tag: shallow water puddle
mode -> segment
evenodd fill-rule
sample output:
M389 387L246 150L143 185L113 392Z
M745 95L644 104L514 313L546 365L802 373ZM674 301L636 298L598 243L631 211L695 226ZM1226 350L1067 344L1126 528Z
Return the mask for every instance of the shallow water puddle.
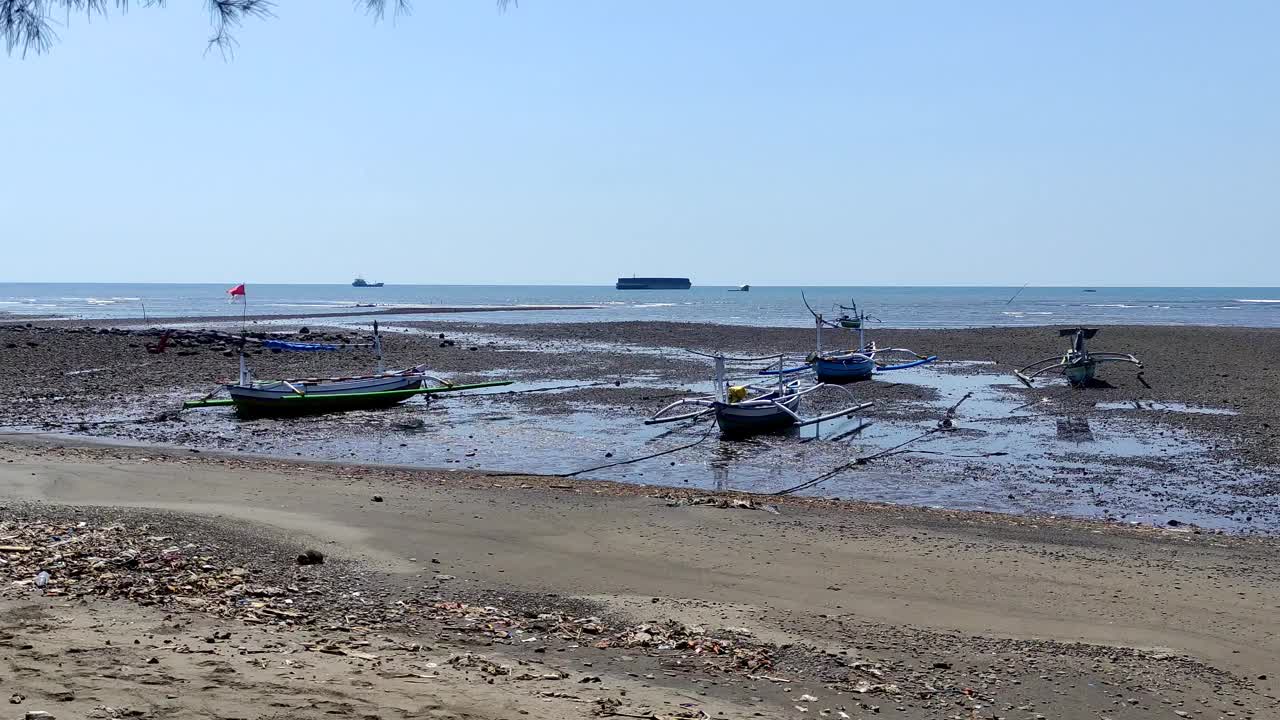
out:
M905 383L931 388L937 396L929 401L886 401L864 413L783 434L736 441L722 440L710 421L646 427L642 420L673 397L650 377L620 383L625 401L613 406L585 402L573 391L592 386L611 393L616 381L548 380L405 403L397 408L295 419L242 421L226 409L185 414L183 422L142 426L139 439L276 455L432 467L557 474L593 469L583 477L662 485L770 493L790 488L841 467L848 468L803 492L811 495L1018 513L1033 512L1163 523L1170 519L1218 528L1280 529L1275 496L1249 497L1231 486L1255 478L1236 466L1206 459L1206 446L1180 433L1143 424L1129 417L1070 414L1046 398L1028 398L1014 378L974 364L950 363L880 375L869 383ZM598 467L683 446L693 447L633 464ZM938 423L953 406L952 430L938 430ZM899 451L864 464L850 463L894 448ZM850 385L855 396L868 395L869 384ZM711 391L709 381L690 389L689 396ZM833 391L832 403L845 399Z
M1197 406L1174 402L1138 401L1105 401L1095 403L1094 407L1105 410L1139 410L1202 414L1235 416L1239 414L1236 410L1203 406Z

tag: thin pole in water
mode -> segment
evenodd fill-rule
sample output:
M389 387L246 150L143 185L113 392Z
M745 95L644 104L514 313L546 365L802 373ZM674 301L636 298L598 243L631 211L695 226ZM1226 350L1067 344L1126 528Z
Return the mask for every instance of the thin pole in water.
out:
M1021 286L1015 294L1006 301L1006 305L1011 304L1013 300L1017 298L1026 288L1029 284L1029 282Z

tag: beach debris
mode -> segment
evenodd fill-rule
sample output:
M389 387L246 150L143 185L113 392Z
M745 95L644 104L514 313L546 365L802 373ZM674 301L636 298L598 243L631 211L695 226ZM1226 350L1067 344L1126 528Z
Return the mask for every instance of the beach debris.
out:
M252 623L299 622L307 618L298 601L311 595L301 588L256 583L247 569L224 564L216 555L216 548L189 543L178 543L171 537L157 534L150 526L67 520L57 521L24 519L20 520L0 520L0 536L7 544L27 548L20 552L0 552L5 562L0 565L0 579L16 590L37 588L50 597L125 599L144 605L195 610Z
M25 712L25 720L55 720L55 716L47 711L42 711L34 710Z
M659 499L665 500L668 507L695 506L709 506L724 509L739 509L760 510L774 514L781 514L776 506L757 502L754 499L707 495L694 495L678 493L664 492L650 496Z
M105 705L98 705L86 715L88 718L99 719L109 719L133 717L138 717L146 713L140 711L132 710L126 707L113 707Z
M864 679L860 679L853 683L851 688L853 692L864 694L884 693L887 694L900 694L900 689L896 684L886 683L873 683Z
M483 655L472 653L466 653L452 656L446 663L457 669L476 669L485 674L492 676L503 676L511 674L511 668L494 662Z

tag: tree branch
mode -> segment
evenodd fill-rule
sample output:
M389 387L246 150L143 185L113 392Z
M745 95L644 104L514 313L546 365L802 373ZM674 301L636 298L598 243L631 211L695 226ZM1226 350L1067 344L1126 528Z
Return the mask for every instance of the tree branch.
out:
M121 13L128 12L130 0L0 0L0 37L8 54L13 55L17 51L25 58L28 53L41 54L48 52L57 38L53 25L53 13L64 10L69 24L71 14L99 15L106 16L113 9ZM209 49L216 48L225 55L229 55L236 45L234 33L247 19L258 20L274 17L275 0L205 0L213 31L209 41ZM389 4L394 17L411 13L411 0L354 0L357 8L363 7L366 13L378 20L384 18ZM494 0L500 13L518 5L518 0ZM137 0L142 7L166 7L166 0Z

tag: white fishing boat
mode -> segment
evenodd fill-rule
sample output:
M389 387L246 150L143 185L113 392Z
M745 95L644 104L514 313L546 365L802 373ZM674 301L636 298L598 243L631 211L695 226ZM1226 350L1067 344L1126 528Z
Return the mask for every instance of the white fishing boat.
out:
M1119 362L1137 365L1140 378L1143 364L1132 354L1112 352L1092 352L1087 349L1085 341L1094 337L1100 331L1095 328L1077 328L1073 329L1060 329L1058 333L1060 337L1072 336L1072 345L1064 355L1046 358L1015 371L1015 376L1030 388L1036 376L1056 371L1064 375L1070 384L1077 387L1085 386L1096 377L1097 366L1107 362Z
M783 355L760 358L728 358L721 354L708 355L693 353L713 358L715 366L714 377L715 390L711 395L680 400L666 406L644 422L655 424L697 419L713 414L722 433L727 436L741 436L806 426L850 416L873 406L872 402L857 403L851 392L845 388L824 383L807 383L800 379L789 379L778 373L776 382L765 384L732 382L727 378L726 361L757 362L770 359L781 365ZM844 393L852 404L837 411L814 417L804 417L800 411L803 398L828 386ZM688 408L698 408L684 412L676 412Z

